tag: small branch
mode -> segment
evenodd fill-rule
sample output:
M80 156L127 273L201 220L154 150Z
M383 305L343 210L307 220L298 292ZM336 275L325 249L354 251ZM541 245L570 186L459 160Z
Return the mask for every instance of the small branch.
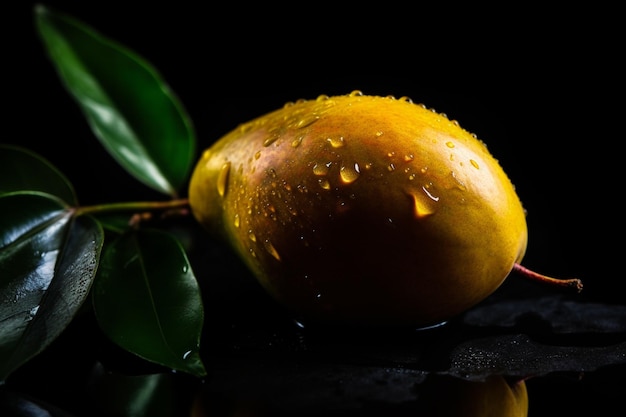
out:
M128 224L131 228L137 228L142 224L155 218L154 212L161 211L159 218L163 219L174 216L184 216L189 214L189 203L188 199L175 199L170 201L158 202L150 201L134 202L114 203L90 206L76 208L76 215L89 214L117 213L122 212L130 212L131 214Z
M568 279L559 279L540 274L525 267L515 262L512 271L520 275L525 278L544 284L553 285L569 289L575 289L579 294L583 288L583 284L581 280L576 278Z
M134 202L114 203L82 207L77 209L77 215L85 214L119 212L129 211L138 212L146 212L164 210L170 211L173 209L187 209L189 204L188 199L176 199L162 202Z

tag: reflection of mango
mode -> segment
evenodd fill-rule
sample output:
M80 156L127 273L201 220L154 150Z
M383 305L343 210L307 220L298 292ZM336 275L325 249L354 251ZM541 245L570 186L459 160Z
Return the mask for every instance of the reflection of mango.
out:
M441 322L473 306L496 290L524 254L528 240L524 211L511 182L484 144L454 121L408 100L355 94L298 101L237 127L204 152L190 181L189 195L192 212L201 224L225 236L269 293L294 311L309 318L359 323L427 325Z
M434 417L527 417L529 404L525 380L510 381L499 375L490 376L484 381L470 381L452 377L430 375L423 384L423 390L420 390L420 405L424 407L424 415Z

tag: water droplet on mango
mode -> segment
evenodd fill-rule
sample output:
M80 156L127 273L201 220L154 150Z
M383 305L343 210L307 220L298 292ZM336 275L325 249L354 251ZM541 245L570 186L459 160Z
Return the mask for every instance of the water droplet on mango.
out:
M328 162L324 163L318 163L314 164L313 169L313 173L318 176L320 176L327 175L332 164L332 162Z
M227 190L228 181L231 164L230 162L225 162L222 166L217 179L217 190L220 197L224 197Z
M263 145L264 147L268 147L278 139L280 137L277 135L272 135L264 140Z
M320 178L319 180L318 178L318 183L322 189L329 190L331 189L330 182L325 178Z
M411 197L413 205L413 213L416 219L420 220L430 216L435 213L435 209L432 201L430 201L426 198L420 193L409 193L410 198Z
M325 140L334 148L340 148L344 146L345 145L345 141L343 136L338 136L336 137L329 137Z
M301 135L297 137L292 141L291 146L295 148L299 147L302 142L304 135Z
M264 246L268 253L273 256L276 260L280 261L281 259L276 249L272 244L269 239L266 239L264 242Z
M342 164L340 168L340 177L343 183L348 184L352 183L357 180L360 174L360 169L358 163L348 164L344 165Z
M315 114L309 114L307 115L302 117L296 122L295 127L299 129L304 128L311 125L316 122L319 118L319 115Z
M422 185L422 189L425 194L432 200L436 202L437 201L439 201L439 197L436 196L432 194L431 190L430 192L431 185L429 184L427 184L423 186Z

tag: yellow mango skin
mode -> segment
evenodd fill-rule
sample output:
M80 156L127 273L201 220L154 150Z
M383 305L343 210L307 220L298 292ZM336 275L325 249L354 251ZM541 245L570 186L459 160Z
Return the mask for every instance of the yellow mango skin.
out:
M343 96L321 96L314 100L300 100L243 124L219 139L201 156L190 180L189 199L193 215L202 225L226 238L263 286L276 299L302 318L337 323L427 326L440 323L472 307L497 289L526 251L527 229L524 209L507 175L480 140L443 115L406 100L355 93Z

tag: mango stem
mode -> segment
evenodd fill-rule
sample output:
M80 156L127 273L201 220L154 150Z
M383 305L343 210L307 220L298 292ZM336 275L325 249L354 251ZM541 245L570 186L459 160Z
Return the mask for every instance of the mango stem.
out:
M540 274L527 268L523 266L516 262L513 267L512 271L525 278L528 279L545 284L553 285L569 289L575 289L579 294L583 288L583 284L581 280L576 278L566 279L559 279Z

